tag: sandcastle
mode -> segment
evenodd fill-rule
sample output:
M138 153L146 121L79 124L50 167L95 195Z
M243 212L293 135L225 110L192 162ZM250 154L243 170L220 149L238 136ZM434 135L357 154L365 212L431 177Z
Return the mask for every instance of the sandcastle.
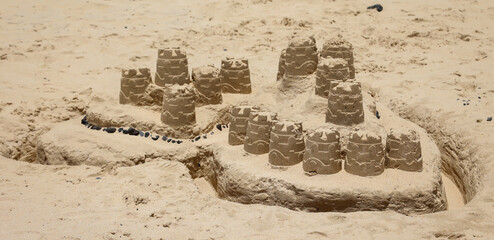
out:
M121 83L121 88L119 98L119 104L133 104L138 105L140 101L143 97L145 95L146 89L151 82L152 82L149 68L141 68L137 69L130 69L122 70Z
M191 125L196 122L195 108L194 93L192 89L189 85L170 85L165 88L163 97L163 101L161 119L162 122L168 125L176 126Z
M337 173L342 170L342 163L343 161L340 149L340 136L339 132L331 128L318 128L308 133L306 138L303 168L307 173L326 174L332 174Z
M251 87L250 72L249 67L248 60L243 58L226 58L221 61L221 65L220 74L222 90L223 93L234 93L247 94L252 92Z
M391 129L391 130L387 137L386 146L386 155L385 166L388 168L396 168L401 170L410 171L422 171L423 166L422 159L422 153L420 144L420 140L416 131L410 130L402 131L395 129Z
M200 105L215 104L222 104L221 86L219 74L219 70L213 66L201 66L203 67L193 68L192 71L192 78L195 89L196 100L196 104Z
M225 136L223 129L228 128L227 140L216 140L223 147L215 148L212 166L223 166L218 170L212 170L218 193L226 198L243 202L260 202L286 206L291 208L330 211L352 209L381 209L383 205L380 201L389 202L390 206L395 206L394 201L412 202L409 196L397 200L387 197L390 193L385 191L399 187L388 188L378 186L386 182L386 171L419 172L432 179L437 179L437 168L424 170L423 159L431 160L431 155L423 156L420 137L414 130L401 131L391 130L388 134L371 109L364 107L361 83L355 80L352 45L341 39L332 39L325 43L321 52L317 51L314 37L298 37L291 40L287 48L281 52L277 80L281 80L280 90L291 95L309 91L316 98L323 97L327 102L315 100L318 109L326 109L326 115L318 120L312 119L306 123L292 119L279 120L277 113L254 106L244 105L229 107L229 125L201 120L196 123L196 107L217 110L222 104L222 93L251 94L250 72L248 61L242 58L223 58L220 70L211 65L192 68L192 84L189 84L187 60L184 52L178 48L160 49L155 82L158 86L152 84L149 69L127 70L122 73L121 103L139 104L139 99L148 97L146 89L150 88L155 95L162 89L162 102L161 121L165 126L155 127L171 130L162 132L162 140L169 142L198 144L212 136L196 130L201 124L212 130L214 125L220 133L215 135ZM422 204L431 205L428 199L438 199L431 209L441 209L443 205L442 191L431 190ZM357 186L352 186L355 181L365 185L363 178L378 184L362 191L362 199L354 196ZM170 138L168 132L184 132L183 136L191 136L190 141ZM316 179L332 179L328 185L320 186L319 180L308 180L312 177ZM385 200L374 201L372 195L380 193ZM133 128L131 135L147 135ZM436 188L442 184L438 181L426 186ZM422 192L404 187L408 191L418 195ZM252 180L236 179L235 174ZM160 135L150 135L155 142ZM117 128L103 128L114 132ZM273 184L277 184L277 188L269 188ZM301 174L306 180L298 179ZM158 98L153 95L153 103ZM202 108L198 113L207 111ZM422 209L413 204L413 208ZM255 171L254 176L248 171ZM348 189L341 189L342 184ZM290 172L286 176L283 171ZM210 117L217 120L222 118Z
M163 87L167 84L186 84L190 82L188 68L188 63L185 51L182 50L178 47L167 47L169 48L159 49L158 52L158 56L156 69L155 82L156 85Z
M331 82L342 81L346 81L349 76L349 69L346 60L339 58L321 58L318 64L316 72L316 83L315 94L323 97L327 97L329 93L330 87Z
M269 152L271 128L277 119L277 114L270 112L261 112L255 111L250 113L246 131L246 136L244 140L244 150L249 153L254 154L264 154Z
M271 129L270 137L269 152L269 163L273 165L280 166L289 166L294 165L302 161L303 159L305 145L304 142L304 137L302 133L302 122L279 121L274 123Z
M259 111L259 108L254 106L236 106L238 107L233 107L231 111L229 131L228 140L228 144L233 145L243 145L246 134L247 129L247 125L251 112Z
M285 56L285 74L288 75L295 75L295 76L312 74L316 69L318 60L316 42L313 37L299 37L292 39L286 49Z
M330 88L328 96L328 106L326 114L326 122L328 122L339 125L344 125L348 126L350 125L362 123L364 121L363 100L362 95L361 84L358 82L345 82L335 81L330 84Z
M323 58L331 57L334 58L341 58L346 59L349 70L349 78L354 80L355 76L354 57L352 44L345 40L341 38L332 38L325 42L319 55Z
M352 174L363 176L375 176L384 172L384 148L381 137L375 133L363 131L359 131L357 132L352 132L349 137L347 148L347 154L345 164L345 171Z

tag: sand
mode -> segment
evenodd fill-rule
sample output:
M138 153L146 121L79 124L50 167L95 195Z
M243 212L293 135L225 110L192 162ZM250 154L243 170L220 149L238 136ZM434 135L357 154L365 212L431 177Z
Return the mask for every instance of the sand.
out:
M0 128L0 170L0 239L303 239L307 238L368 239L485 239L494 238L494 158L494 123L486 118L494 115L492 69L494 3L470 1L405 1L383 2L384 11L366 10L372 3L364 1L235 1L183 1L171 2L149 1L13 1L5 0L0 11ZM219 69L222 58L248 58L252 84L252 95L223 95L223 103L234 105L253 99L263 107L276 111L280 117L307 120L306 113L315 112L324 117L318 100L296 92L267 96L262 93L275 91L279 54L293 35L314 35L319 49L325 39L340 34L354 46L356 78L362 83L363 91L376 99L377 109L388 109L425 129L441 151L442 169L458 187L466 205L446 187L450 210L412 217L390 211L339 213L312 213L259 204L245 205L218 199L201 178L192 179L190 170L183 163L169 160L174 151L156 143L149 146L134 140L123 139L127 152L121 153L112 148L112 136L104 136L102 132L81 133L90 130L75 127L92 103L118 104L121 69L147 67L155 72L157 48L163 45L174 45L186 49L190 68L213 64ZM120 161L119 154L140 154L159 150L164 154L145 156L152 160L142 164L55 166L35 164L38 140L56 131L72 141L81 139L95 161ZM159 122L159 115L153 116L138 121ZM155 110L143 109L144 115ZM54 138L56 144L65 139Z

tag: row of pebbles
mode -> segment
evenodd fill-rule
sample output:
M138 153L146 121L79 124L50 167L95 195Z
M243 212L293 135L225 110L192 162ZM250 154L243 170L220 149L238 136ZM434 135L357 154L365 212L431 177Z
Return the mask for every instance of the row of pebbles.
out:
M100 131L100 130L111 134L116 132L132 136L138 136L153 139L151 140L157 141L161 137L158 135L154 135L148 132L140 131L134 128L130 127L126 129L125 128L107 127L102 127L91 124L87 121L87 117L85 115L81 121L81 124L92 130ZM207 139L208 133L203 135L197 136L191 139L183 139L181 140L169 138L166 136L161 136L162 140L168 143L173 143L180 144L185 141L196 142L202 139ZM227 125L217 124L216 127L220 132L221 130L229 127ZM212 131L208 134L214 135L214 131Z

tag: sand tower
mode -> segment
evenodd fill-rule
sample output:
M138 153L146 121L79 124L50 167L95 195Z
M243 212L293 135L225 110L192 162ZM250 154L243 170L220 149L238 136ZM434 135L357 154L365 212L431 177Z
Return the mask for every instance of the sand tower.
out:
M168 125L175 126L179 126L190 125L195 124L196 120L195 111L194 93L189 85L179 85L175 84L173 85L169 85L165 87L163 97L163 102L161 118L162 122Z
M232 108L230 116L229 134L228 139L228 143L231 145L239 145L244 144L244 141L246 134L248 120L251 112L259 111L259 108L254 106L237 106Z
M373 176L380 175L384 170L384 161L385 163L384 148L380 136L374 133L365 131L359 131L350 133L347 149L347 154L345 164L345 170L349 173L361 176Z
M358 82L343 82L335 81L330 84L330 89L328 97L328 106L326 114L326 121L335 124L348 126L364 122L363 101L361 88L361 84Z
M336 81L346 81L349 76L349 71L347 61L341 58L321 58L319 61L316 72L316 83L315 94L324 97L328 97L330 87L330 83Z
M306 143L303 166L304 171L311 173L324 174L333 174L341 171L343 162L340 150L340 136L339 132L331 128L319 128L309 132L306 138Z
M148 86L152 81L150 74L150 70L147 68L141 68L137 69L126 69L122 70L121 83L121 89L119 97L119 104L138 104L139 100L143 98L145 94L146 90Z
M354 63L353 48L352 44L345 40L341 38L333 38L326 41L323 45L322 49L320 52L320 56L324 58L330 57L335 58L342 58L346 60L349 68L349 78L354 80L355 76L355 70Z
M248 63L248 59L238 58L240 59L230 58L225 58L221 63L220 75L222 90L223 93L235 93L246 94L251 93L251 89L250 72Z
M269 145L271 128L277 120L277 114L270 112L250 112L249 118L246 131L246 135L244 143L244 150L249 153L254 154L263 154L269 152Z
M170 48L159 49L158 54L157 65L155 79L155 84L162 87L166 84L186 84L190 82L188 68L188 63L185 51L182 50L178 47L168 47Z
M219 75L219 70L212 66L201 66L203 67L193 68L192 71L192 78L195 89L196 105L203 104L221 104L222 102L221 87Z
M281 122L275 122L271 130L270 136L269 153L269 163L273 165L280 166L289 166L294 165L302 161L305 147L304 138L302 132L302 122L279 121Z
M418 133L412 130L403 130L391 129L391 130L387 137L386 148L386 155L385 166L388 168L396 168L401 170L410 171L422 171L423 165L420 141Z
M285 74L286 62L286 49L283 49L280 56L279 61L277 77L277 81L281 80Z
M285 55L285 66L284 70L286 75L303 76L311 74L316 70L318 59L316 44L315 38L311 37L296 37L290 41L289 45L286 50Z

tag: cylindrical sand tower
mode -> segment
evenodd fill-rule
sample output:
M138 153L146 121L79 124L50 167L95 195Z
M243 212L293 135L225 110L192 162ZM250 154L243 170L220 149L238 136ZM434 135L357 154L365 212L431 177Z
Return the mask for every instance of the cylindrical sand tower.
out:
M336 81L331 83L328 98L328 106L326 114L326 121L335 124L348 126L364 122L363 101L361 87L360 82L344 82Z
M244 143L244 150L249 153L254 154L264 154L269 152L269 143L271 128L273 124L277 121L277 114L269 112L251 112L249 118L247 126L246 135Z
M330 87L330 83L336 81L346 81L349 76L349 71L348 66L346 60L339 58L320 58L316 72L316 83L315 94L324 97L328 97Z
M423 165L421 150L420 139L418 133L413 130L405 130L391 129L391 130L387 137L386 146L386 157L385 166L388 168L396 168L401 170L410 171L422 171Z
M182 50L178 47L168 47L170 48L159 49L158 54L157 65L155 79L155 84L159 86L163 87L167 84L186 84L190 83L188 68L188 63L185 51Z
M271 130L270 136L269 153L269 163L273 165L280 166L289 166L294 165L302 161L305 147L304 138L302 132L302 122L281 121L279 122L275 122Z
M320 52L320 56L324 58L330 57L335 58L342 58L346 60L349 68L349 78L354 80L355 76L354 57L352 44L345 40L341 38L333 38L326 41L323 45L322 49Z
M341 171L343 162L340 149L340 136L339 132L331 128L320 128L310 131L306 137L303 170L309 173L324 174L333 174Z
M192 78L195 89L196 105L219 104L223 103L222 102L221 87L219 74L219 70L212 66L201 66L203 67L193 68L192 71Z
M239 145L244 144L244 141L246 134L248 120L251 112L259 111L259 108L254 106L237 106L232 108L230 116L229 134L228 139L228 143L231 145Z
M384 170L384 147L380 136L374 133L365 131L359 131L350 133L347 149L347 154L345 164L345 171L349 173L361 176L373 176L380 175Z
M227 58L221 61L220 77L222 88L222 93L234 93L247 94L251 93L251 89L250 72L248 63L248 59L238 58L240 59L231 58Z
M313 37L296 37L290 41L289 45L286 49L285 58L285 75L294 75L296 76L312 74L316 69L318 61L318 57L317 53L316 42Z
M139 100L142 98L145 93L146 89L151 82L150 70L147 68L141 68L137 69L126 69L122 70L121 83L121 89L119 97L119 104L138 104Z
M176 84L165 87L163 97L163 104L162 108L161 121L167 125L176 126L192 125L196 123L195 108L194 95L193 91L189 85L177 85Z

